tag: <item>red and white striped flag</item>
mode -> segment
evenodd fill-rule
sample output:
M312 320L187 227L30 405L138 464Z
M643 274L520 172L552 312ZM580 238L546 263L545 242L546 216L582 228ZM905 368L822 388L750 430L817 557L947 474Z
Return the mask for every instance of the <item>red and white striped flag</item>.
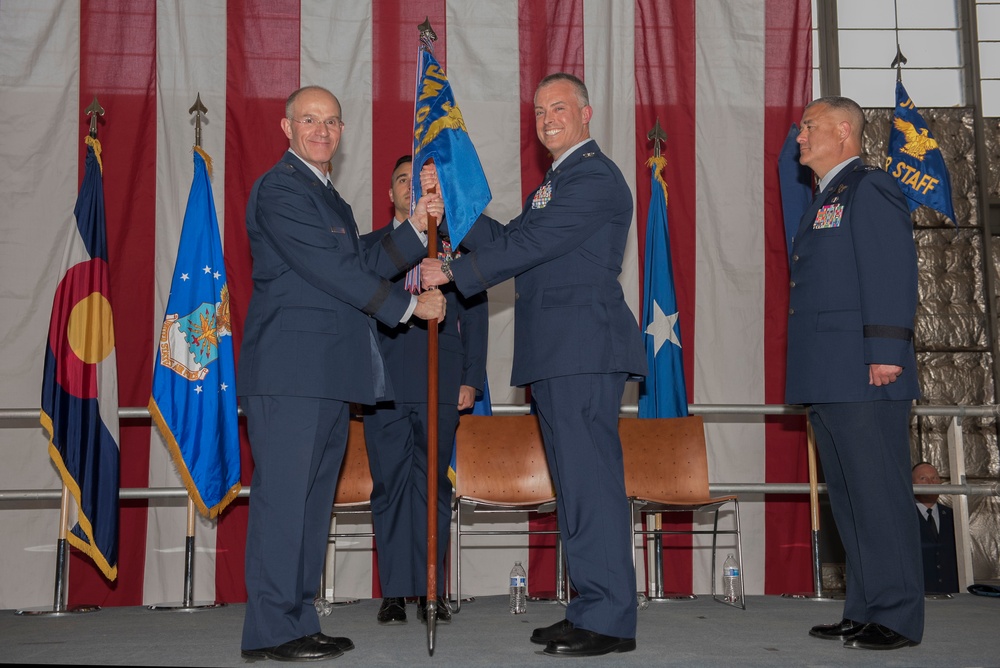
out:
M439 37L435 53L461 97L463 115L494 194L486 213L502 221L515 217L550 165L533 127L533 92L542 76L562 69L580 76L588 85L594 112L590 133L627 176L636 198L636 216L621 280L638 321L648 186L648 132L658 117L667 134L665 179L670 185L670 232L689 400L697 404L761 404L783 402L787 267L776 162L785 134L810 95L810 0L631 0L457 0L330 2L323 0L205 0L192 4L145 0L5 0L0 6L0 210L1 296L0 404L31 408L39 394L48 313L59 270L60 226L75 200L83 163L84 109L96 95L107 112L98 129L105 148L105 188L121 406L145 407L150 391L156 335L164 313L190 179L190 151L194 130L188 110L199 93L208 110L201 143L214 158L213 190L224 242L236 346L240 345L251 281L243 213L251 185L288 147L279 125L286 96L301 84L325 85L340 98L345 126L332 177L365 232L392 219L387 192L393 162L411 146L417 27L427 16ZM177 599L181 593L186 519L182 503L122 503L118 580L112 588L85 559L71 560L69 601L126 606ZM742 514L747 593L776 593L810 589L809 525L805 498L746 496ZM729 482L805 482L803 424L751 417L708 421L711 478ZM0 608L45 604L51 600L51 562L33 553L55 540L57 513L49 510L0 514L5 538L0 557L19 582L0 590ZM237 500L215 522L199 519L196 531L195 599L242 601L246 500ZM181 486L175 470L147 420L126 420L121 427L121 486L127 488ZM510 281L491 290L490 389L496 404L522 402L524 392L507 387L512 351L513 285ZM37 432L9 430L25 446L7 449L0 488L54 488L58 485ZM463 563L464 590L500 594L511 563L526 556L527 540L507 550L485 550ZM366 544L338 550L337 595L370 595L378 586ZM666 588L709 591L708 550L669 550ZM252 465L244 438L242 483L249 486ZM539 570L528 581L552 576Z

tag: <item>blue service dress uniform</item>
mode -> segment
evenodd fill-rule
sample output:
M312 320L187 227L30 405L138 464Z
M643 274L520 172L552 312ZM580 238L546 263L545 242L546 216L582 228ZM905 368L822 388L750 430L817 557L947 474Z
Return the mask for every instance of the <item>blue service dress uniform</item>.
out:
M631 548L631 517L625 490L618 417L626 379L646 375L646 356L635 316L628 307L618 280L633 210L631 191L617 166L591 140L567 155L526 202L520 215L505 225L481 216L461 243L472 251L451 263L456 286L467 297L514 276L515 280L514 350L511 385L531 386L549 466L556 489L558 520L573 588L577 593L566 609L566 619L580 628L614 637L634 638L636 625L636 584Z
M790 251L790 289L788 329L786 403L808 405L835 521L846 552L847 586L844 617L858 623L878 623L918 643L922 638L924 618L923 583L918 529L913 509L909 439L909 417L912 401L920 396L912 334L917 300L917 261L908 206L891 176L856 159L835 176L802 217ZM899 365L904 369L895 382L879 387L869 384L869 364Z

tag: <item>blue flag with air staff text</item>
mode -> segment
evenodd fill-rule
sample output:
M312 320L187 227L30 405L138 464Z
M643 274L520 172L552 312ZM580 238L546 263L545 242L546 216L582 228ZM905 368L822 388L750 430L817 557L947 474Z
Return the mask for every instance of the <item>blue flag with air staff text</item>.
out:
M465 235L489 203L492 197L486 177L445 73L430 51L422 48L419 53L414 125L412 197L415 202L421 195L419 172L428 159L433 159L437 170L440 191L444 200L446 221L452 247L457 249Z
M651 167L652 190L647 221L645 253L642 327L649 372L639 387L638 418L658 418L681 417L688 415L678 311L672 271L667 214L667 189L661 173L667 161L661 157L649 159L647 166Z
M896 103L890 132L886 171L895 178L901 190L906 197L911 212L923 205L940 212L956 224L951 193L950 177L939 145L900 81L896 82Z
M158 341L149 410L166 443L192 501L202 515L215 518L240 492L240 456L235 379L235 362L231 332L229 293L217 218L209 177L210 163L201 148L194 148L194 176L185 213L168 302Z

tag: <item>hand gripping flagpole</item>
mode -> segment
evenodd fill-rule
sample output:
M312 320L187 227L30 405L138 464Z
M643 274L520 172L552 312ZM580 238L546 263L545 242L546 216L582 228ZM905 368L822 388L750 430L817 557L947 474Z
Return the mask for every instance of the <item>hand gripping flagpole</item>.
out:
M68 591L66 584L68 543L69 509L70 492L64 481L61 488L61 495L59 525L59 535L56 546L56 563L53 600L52 608L27 608L15 610L15 615L44 616L66 616L72 614L99 611L100 606L86 605L68 607L66 601ZM97 133L98 115L102 116L106 113L95 95L91 104L85 109L84 114L90 117L88 135L92 140L97 140Z
M427 436L427 567L426 614L428 653L433 656L434 651L437 614L437 565L438 519L437 509L438 477L438 319L427 320L428 340ZM424 22L417 27L420 32L420 45L418 51L418 87L419 83L419 50L432 50L432 43L437 37L426 17ZM429 258L437 258L437 225L439 221L428 213L427 232L428 240L427 249Z
M198 602L194 601L193 571L194 567L195 543L195 526L196 510L194 501L189 493L187 498L186 511L186 530L183 587L183 599L179 602L164 603L148 605L149 610L160 611L164 610L186 612L222 607L227 604L214 601ZM189 110L189 114L195 113L195 147L201 147L202 115L207 115L207 109L201 101L199 92L194 103Z

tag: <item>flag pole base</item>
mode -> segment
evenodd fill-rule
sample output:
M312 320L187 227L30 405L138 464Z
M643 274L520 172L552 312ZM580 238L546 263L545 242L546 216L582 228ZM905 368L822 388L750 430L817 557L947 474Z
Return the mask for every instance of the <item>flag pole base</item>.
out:
M664 592L666 593L655 595L645 595L645 600L654 603L660 603L676 601L696 600L698 597L692 593L670 592Z
M845 594L837 592L805 592L801 593L782 593L781 598L819 600L826 601L841 600L845 600Z
M436 625L437 617L437 603L436 599L428 598L426 612L427 618L426 622L427 630L427 644L429 656L433 656L435 648Z
M183 602L171 602L155 604L146 606L148 610L157 611L192 612L223 607L227 605L226 603L214 602L196 602L188 604Z
M359 603L361 599L355 598L318 598L314 600L314 606L320 616L329 616L335 607L343 607L353 605Z
M83 605L79 606L75 606L61 610L50 608L39 607L35 608L26 608L15 610L15 615L22 616L48 616L59 617L99 611L101 610L101 606L90 606Z

